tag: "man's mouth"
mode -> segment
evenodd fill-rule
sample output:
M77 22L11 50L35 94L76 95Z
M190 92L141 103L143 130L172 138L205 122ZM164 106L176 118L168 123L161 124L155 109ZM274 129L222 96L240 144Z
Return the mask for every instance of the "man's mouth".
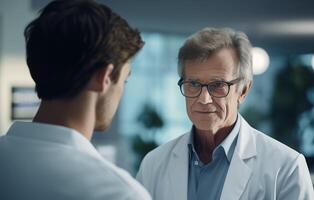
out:
M215 111L194 111L197 113L204 114L208 114L215 113Z

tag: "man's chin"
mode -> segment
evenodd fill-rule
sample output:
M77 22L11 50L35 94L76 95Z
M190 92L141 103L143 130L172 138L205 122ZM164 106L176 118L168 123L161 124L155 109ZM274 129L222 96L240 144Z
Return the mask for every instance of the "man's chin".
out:
M213 129L217 124L214 122L210 120L202 120L204 121L199 121L194 123L195 127L200 130L207 131L209 131Z
M102 123L104 124L99 124L95 126L94 131L100 132L104 132L108 130L110 126L111 123Z
M105 127L96 127L94 130L94 131L99 132L104 132L109 128Z

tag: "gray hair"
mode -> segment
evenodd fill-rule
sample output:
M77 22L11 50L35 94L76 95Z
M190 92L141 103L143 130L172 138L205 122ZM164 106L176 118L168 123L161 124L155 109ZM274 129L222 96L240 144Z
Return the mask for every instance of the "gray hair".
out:
M246 80L243 82L248 82L253 80L252 63L251 44L246 34L242 32L237 32L229 28L224 28L220 29L214 28L204 28L203 30L199 31L192 35L185 41L184 45L180 48L178 56L178 73L180 77L184 77L184 65L186 61L191 60L206 60L209 56L218 51L224 48L232 48L236 51L238 58L238 70L239 76Z

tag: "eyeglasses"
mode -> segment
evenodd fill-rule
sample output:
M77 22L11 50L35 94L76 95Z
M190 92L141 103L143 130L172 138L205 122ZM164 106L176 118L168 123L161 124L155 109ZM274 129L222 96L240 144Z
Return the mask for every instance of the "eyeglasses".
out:
M238 78L228 82L226 81L214 81L210 83L206 84L203 84L197 81L192 81L194 80L185 81L182 77L178 82L182 95L188 98L196 98L200 96L203 87L206 87L209 93L212 97L221 98L225 97L229 94L230 88L230 86L234 85L242 80L242 78Z

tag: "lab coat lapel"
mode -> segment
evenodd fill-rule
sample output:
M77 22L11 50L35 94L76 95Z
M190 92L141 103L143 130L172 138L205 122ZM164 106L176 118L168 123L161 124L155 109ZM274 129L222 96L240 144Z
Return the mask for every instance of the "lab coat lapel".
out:
M181 139L173 149L169 164L170 172L169 170L171 192L172 191L173 193L173 200L187 200L188 177L188 142L190 135L188 132L187 134L183 135Z
M241 117L241 126L240 131L238 137L236 148L232 159L229 168L225 181L220 200L229 200L231 199L236 200L240 199L241 196L244 191L249 180L251 176L252 171L251 166L247 163L248 159L252 158L252 157L256 156L256 147L255 136L250 133L252 128L248 125L246 121Z

